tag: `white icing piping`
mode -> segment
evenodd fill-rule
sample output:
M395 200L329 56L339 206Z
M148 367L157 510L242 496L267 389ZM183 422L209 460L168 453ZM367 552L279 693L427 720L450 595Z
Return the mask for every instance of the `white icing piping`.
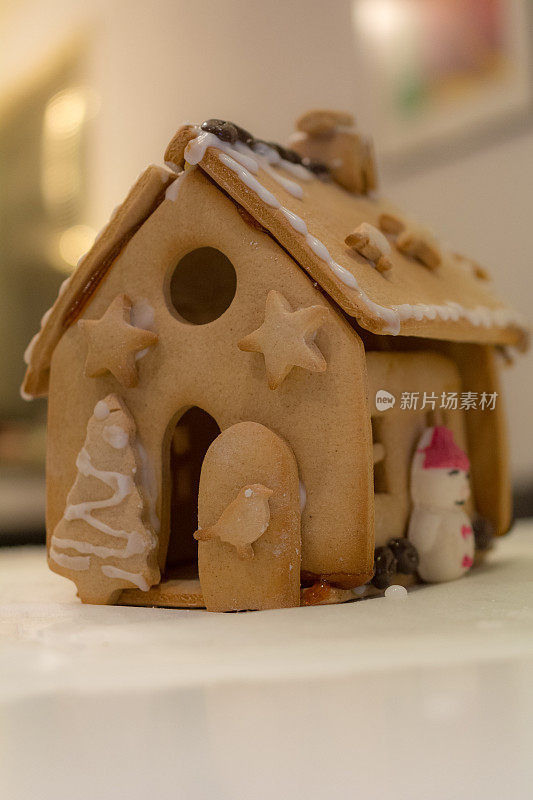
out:
M225 153L221 153L219 157L222 163L236 173L243 183L253 191L268 205L274 208L280 208L281 205L278 199L268 190L243 166Z
M132 307L130 313L130 320L131 324L144 330L154 330L155 315L155 311L152 305L144 298L138 298ZM136 361L141 360L149 351L148 347L136 352L134 356ZM175 185L172 183L171 187Z
M110 414L110 410L105 400L101 400L96 403L93 413L97 420L101 421L107 418Z
M66 289L72 276L69 276L61 283L56 300L50 308L46 311L41 320L40 325L40 329L34 335L30 341L24 353L24 361L26 365L30 365L33 355L34 348L39 340L45 325L53 311L59 299ZM26 392L21 385L19 392L22 399L26 401L30 401L34 399L34 395Z
M307 226L303 219L302 219L296 214L288 209L284 207L281 210L284 215L295 230L305 236L307 235Z
M265 171L288 192L298 199L303 199L303 189L299 184L279 174L272 167L277 167L290 173L301 180L311 180L313 176L306 168L299 164L293 164L282 158L277 151L265 144L259 142L253 150L242 142L236 142L234 146L220 140L215 134L207 132L201 132L197 137L189 142L185 151L185 160L191 165L196 165L202 160L208 147L214 147L231 159L239 164L249 173L256 174L260 167Z
M126 431L118 425L111 424L103 428L102 434L102 438L115 449L124 449L128 443L129 437L127 431Z
M256 173L260 167L284 188L288 192L299 199L303 199L303 189L299 184L278 174L272 167L276 166L282 168L303 180L309 180L313 177L310 172L301 165L291 163L281 158L277 151L265 144L258 143L254 150L237 141L235 147L238 152L236 160L252 172Z
M90 553L103 558L111 556L125 558L144 552L145 546L142 535L134 531L115 530L101 520L96 518L92 515L92 511L117 506L130 494L133 488L133 480L131 476L116 472L99 470L91 464L90 457L86 449L82 448L76 460L76 466L80 474L86 477L92 476L103 482L113 490L113 495L109 498L101 500L89 501L68 505L64 513L64 519L69 521L77 519L83 520L91 527L111 537L126 539L126 548L115 548L93 545L92 543L68 539L55 536L52 537L52 548L72 549L80 553ZM151 537L150 550L156 545L155 537Z
M235 146L241 153L249 154L257 162L264 168L264 164L277 166L303 181L309 181L313 179L313 174L305 167L301 164L290 162L282 158L274 148L263 142L257 142L252 149L248 147L243 143L237 142ZM280 177L274 172L273 176L277 181Z
M90 554L100 558L109 558L113 557L122 558L126 558L144 551L142 539L139 535L134 532L129 536L136 538L134 543L130 548L130 543L131 539L128 540L126 548L121 549L100 545L95 545L89 542L53 536L53 549L57 548L62 549L72 549L79 553Z
M197 137L191 140L187 145L185 149L185 159L188 164L195 165L199 163L203 158L208 147L214 147L218 150L223 152L237 160L251 172L257 172L258 168L257 161L234 148L229 144L221 140L213 134L208 132L200 131Z
M165 192L165 198L173 202L177 200L181 186L181 178L184 176L181 173L168 187Z
M267 165L263 165L263 170L282 186L288 192L299 199L303 199L303 190L300 185L293 181L277 174L271 166Z
M90 565L90 558L87 556L70 556L66 554L58 552L52 545L49 552L49 557L58 564L63 567L75 571L80 571L87 570Z
M148 591L150 587L149 585L142 575L138 573L132 573L121 569L111 565L103 565L101 568L102 573L108 577L124 580L134 584L143 591Z
M133 305L130 312L130 323L136 327L144 329L152 329L155 321L155 311L153 307L146 298L142 297L136 300Z
M510 324L523 325L521 315L507 308L489 308L481 305L470 310L451 300L442 305L420 304L401 304L388 307L376 303L363 291L354 275L335 261L324 244L318 239L309 233L305 221L289 209L282 206L277 197L264 187L243 163L242 149L250 150L240 143L238 151L228 146L213 134L202 132L194 139L190 141L185 151L186 162L192 165L201 162L207 148L211 146L221 151L219 157L222 163L236 173L243 183L254 192L269 206L280 210L294 230L305 236L307 244L317 257L324 261L335 275L347 286L357 291L364 305L379 318L387 322L382 332L394 335L399 335L402 321L428 319L457 320L463 318L475 326L495 327L505 327ZM264 155L268 149L279 155L271 148L259 144L254 154Z

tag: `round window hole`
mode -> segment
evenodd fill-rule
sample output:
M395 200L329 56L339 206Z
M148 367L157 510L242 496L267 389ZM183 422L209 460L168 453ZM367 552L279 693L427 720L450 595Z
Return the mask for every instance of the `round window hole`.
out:
M235 270L230 260L220 251L211 247L202 247L189 252L180 260L175 268L170 281L170 299L172 307L183 320L196 325L206 324L219 318L229 307L235 295L237 279Z

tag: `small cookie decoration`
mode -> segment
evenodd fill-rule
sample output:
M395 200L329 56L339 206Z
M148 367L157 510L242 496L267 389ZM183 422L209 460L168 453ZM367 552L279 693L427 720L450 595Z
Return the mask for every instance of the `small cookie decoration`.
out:
M121 589L133 587L146 591L161 578L157 564L157 550L158 540L154 529L143 520L149 513L140 484L142 462L139 456L135 422L122 400L117 395L111 394L98 402L88 423L85 442L76 459L76 478L68 495L64 512L50 539L49 559L51 568L75 582L82 602L103 603L115 602Z
M453 253L452 258L457 262L459 262L460 266L474 276L477 280L490 281L490 276L487 270L477 262L459 253Z
M312 136L317 136L330 134L341 128L353 128L355 125L355 120L352 114L344 111L317 109L305 113L298 118L295 124L297 130L308 134Z
M324 372L327 367L326 361L313 340L317 331L324 323L329 313L327 307L317 305L292 311L290 305L284 296L273 289L267 296L265 311L265 319L262 325L239 342L238 346L241 351L262 353L264 356L269 388L274 389L278 388L293 368L297 366L312 372Z
M268 501L274 491L261 484L251 484L242 488L235 499L227 506L216 523L208 528L196 530L193 537L200 542L206 542L215 539L232 545L241 559L252 559L254 555L252 544L259 539L267 529L270 521L270 509Z
M395 242L397 248L405 254L417 259L429 269L434 270L438 268L442 262L442 254L438 242L428 229L397 215L389 213L381 213L378 223L381 230L396 237Z
M311 162L326 165L333 179L344 188L351 192L365 194L376 188L376 171L372 143L366 138L356 132L354 118L349 112L321 109L305 113L296 122L297 132L289 139L289 144L303 159L303 163L307 166L306 159Z
M198 567L204 601L209 611L228 611L290 607L299 606L301 552L299 480L296 459L286 442L271 430L255 422L241 422L224 429L209 447L203 461L198 496ZM244 536L237 533L237 524L245 529Z
M390 259L391 249L390 243L381 231L369 223L363 222L351 233L345 239L345 243L350 247L373 263L377 271L383 273L391 269L392 263Z
M125 295L117 295L100 320L80 320L78 324L87 341L88 351L85 366L85 376L96 377L109 372L124 386L130 388L138 385L138 375L135 357L136 353L154 345L158 341L158 337L154 332L135 327L129 323L132 301Z

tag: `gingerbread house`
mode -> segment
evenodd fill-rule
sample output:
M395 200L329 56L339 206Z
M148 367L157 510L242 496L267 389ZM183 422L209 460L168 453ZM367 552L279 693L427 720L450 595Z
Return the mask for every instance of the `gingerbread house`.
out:
M497 362L506 346L524 344L522 321L498 299L484 270L470 259L444 249L429 231L409 220L377 193L371 144L355 131L349 115L313 111L300 119L290 149L255 138L239 126L219 120L181 127L166 151L166 167L148 166L65 285L26 353L25 397L48 396L47 539L50 568L74 581L83 602L206 607L210 610L266 609L350 599L384 588L375 578L375 550L406 537L410 511L409 470L418 438L429 425L445 425L470 458L472 493L469 510L500 535L510 527L510 508L505 431ZM417 578L397 562L391 580L404 584Z

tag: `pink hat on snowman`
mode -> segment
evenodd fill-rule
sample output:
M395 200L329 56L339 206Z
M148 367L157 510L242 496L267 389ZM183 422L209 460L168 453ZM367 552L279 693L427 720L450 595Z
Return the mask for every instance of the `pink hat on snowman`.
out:
M423 465L424 469L438 468L449 469L458 469L468 473L470 466L469 459L464 451L455 444L452 431L444 426L435 426L433 430L430 443L424 448L418 449L417 452L426 454Z

